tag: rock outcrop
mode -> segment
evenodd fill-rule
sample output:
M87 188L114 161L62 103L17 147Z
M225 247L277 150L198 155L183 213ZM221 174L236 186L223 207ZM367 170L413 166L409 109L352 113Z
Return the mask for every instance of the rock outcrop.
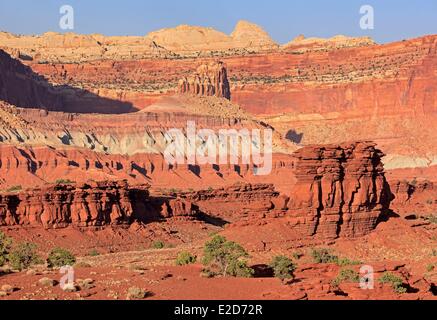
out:
M179 93L183 94L188 93L204 96L215 96L225 98L229 100L231 99L230 87L227 75L227 70L223 62L218 61L207 64L203 64L198 67L196 73L192 76L181 79L179 83Z
M185 57L206 56L229 55L256 53L277 50L279 47L263 29L257 25L246 21L239 21L231 35L220 32L212 28L195 26L181 25L175 28L168 28L149 33L146 37L172 52Z
M238 222L242 220L257 220L266 218L275 208L273 203L277 203L277 198L281 197L273 184L250 184L238 183L233 185L221 188L204 190L184 194L180 195L190 203L194 203L198 207L200 211L209 215L223 220L229 222Z
M36 73L29 67L17 59L12 58L9 54L0 49L0 102L4 101L10 104L18 107L69 112L96 113L125 113L135 111L135 108L129 103L102 97L85 90L66 85L55 85L49 81L43 76Z
M190 201L185 200L187 199L182 199L178 197L178 198L168 200L164 202L161 208L161 213L162 217L167 218L171 218L181 220L192 220L197 218L199 214L199 208Z
M116 226L127 227L135 223L147 223L155 221L162 221L170 219L175 221L186 220L196 220L200 214L199 208L193 203L176 195L175 197L155 197L150 195L149 190L150 185L130 186L127 181L105 181L99 182L93 181L79 184L69 181L37 188L22 190L16 187L15 191L11 189L5 192L0 192L0 226L42 227L46 229L59 229L71 226L80 228Z
M181 196L194 204L203 212L231 223L231 227L246 225L257 224L264 220L281 218L298 239L318 238L322 239L349 238L364 236L374 230L377 224L387 215L393 195L385 178L383 165L381 161L382 152L375 148L375 144L368 142L359 142L346 145L311 146L302 148L295 153L294 169L290 173L289 179L296 180L288 193L281 193L275 190L274 185L264 184L238 184L225 188L188 193Z
M375 41L369 37L349 37L342 35L338 35L328 39L322 38L306 38L302 34L294 39L290 42L281 47L281 49L287 51L291 50L296 53L302 53L312 51L316 51L331 50L343 48L359 47L375 45Z
M85 35L70 33L61 34L54 32L48 32L38 36L15 35L7 32L0 32L0 49L3 49L15 57L27 61L31 61L43 64L48 63L74 63L106 59L123 60L154 58L170 58L176 55L161 47L151 40L145 37L131 36L122 37L114 36L107 37L99 34Z
M99 34L84 35L72 33L61 34L54 32L47 32L41 35L35 36L17 35L5 32L0 32L0 48L20 59L43 64L50 63L72 63L101 60L108 60L125 61L141 59L170 59L178 57L184 57L211 56L224 54L229 55L278 49L279 47L261 27L246 21L240 21L231 36L209 27L203 27L183 25L173 28L166 28L152 32L145 36L106 36Z
M395 196L395 198L392 203L392 207L394 211L404 217L411 217L412 219L416 219L420 217L425 217L429 215L434 215L437 211L437 187L435 183L431 181L409 181L404 180L400 181L391 181L391 185L392 191Z
M71 225L79 227L93 227L113 225L130 225L135 219L143 221L153 218L153 212L147 211L149 194L147 186L137 187L129 187L126 182L92 182L82 185L58 185L14 193L0 193L0 226L12 226L17 225L26 226L43 227L47 229L63 228Z
M288 205L289 214L293 218L295 227L309 236L319 236L326 238L363 236L373 230L380 219L386 214L393 196L384 175L383 165L381 161L383 153L375 148L375 144L366 142L359 142L348 145L338 146L339 145L306 147L296 152L295 174L297 182L291 193Z
M231 35L231 37L236 44L240 47L245 48L249 51L270 51L279 47L272 39L268 33L259 26L253 23L244 20L240 20L237 24L234 30Z
M382 153L371 142L359 142L342 146L329 145L305 147L294 154L293 168L289 170L287 179L294 181L289 192L283 193L278 192L273 184L250 184L240 183L227 187L190 192L174 191L171 196L150 198L146 187L131 187L125 182L87 183L79 185L59 185L15 193L0 193L0 225L40 225L46 228L58 228L72 225L80 227L114 225L127 225L135 221L145 222L160 219L192 220L202 215L219 220L214 223L232 222L234 228L242 224L256 224L264 220L281 218L294 234L303 239L315 237L325 239L346 238L362 236L372 231L387 212L392 198L389 187L385 179L383 166L381 162ZM162 171L160 177L166 176Z

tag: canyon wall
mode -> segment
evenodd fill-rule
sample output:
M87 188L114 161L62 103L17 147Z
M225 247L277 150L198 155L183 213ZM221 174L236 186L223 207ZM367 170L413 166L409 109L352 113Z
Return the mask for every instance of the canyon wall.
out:
M64 83L57 85L47 80L44 76L34 72L31 68L23 64L22 61L13 58L3 50L0 50L0 100L8 103L17 107L30 108L37 108L45 110L68 112L95 113L107 113L111 114L132 112L138 110L129 102L125 102L115 99L107 98L78 87L74 87Z
M178 90L179 80L194 74L200 64L212 62L219 59L226 64L232 93L232 100L250 112L258 114L278 114L300 112L309 114L316 113L359 111L359 115L392 115L400 113L419 113L436 111L435 100L435 77L437 36L427 36L420 38L382 45L373 44L364 46L327 49L307 52L285 51L277 51L247 55L243 54L230 56L220 55L210 57L175 59L144 59L136 61L109 61L105 60L81 63L80 65L55 63L41 64L26 62L36 72L45 76L51 81L76 87L82 87L91 92L106 97L131 102L136 108L143 108L152 103L160 96L173 93Z
M232 93L231 101L275 128L282 136L302 145L342 143L345 139L375 141L385 152L387 169L425 167L437 164L436 133L433 129L437 107L437 37L432 35L383 45L374 44L367 40L342 38L326 41L298 39L290 47L251 54L240 53L229 55L219 52L213 56L187 57L175 59L147 58L134 61L124 60L99 60L78 64L52 63L42 64L31 61L24 61L33 71L46 77L50 82L83 89L96 96L121 101L136 109L146 109L155 104L163 97L170 96L177 92L187 92L213 94L219 86L210 81L198 79L189 86L188 79L197 73L198 66L211 64L218 59L226 65L229 86ZM123 110L117 107L112 112ZM81 111L77 107L69 110Z

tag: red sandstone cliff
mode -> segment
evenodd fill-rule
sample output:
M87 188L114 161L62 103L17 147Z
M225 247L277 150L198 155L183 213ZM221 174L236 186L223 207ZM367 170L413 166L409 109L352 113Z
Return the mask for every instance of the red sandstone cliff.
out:
M374 229L378 221L388 210L392 196L384 175L383 166L381 160L382 152L375 148L374 143L361 142L342 146L319 146L304 148L293 154L296 158L295 174L297 178L297 182L291 193L288 208L294 219L295 226L309 236L319 234L327 238L339 236L347 237L364 235Z
M24 226L42 226L46 228L61 228L70 225L81 227L131 224L135 218L147 219L146 209L148 198L147 187L129 187L126 183L108 182L93 182L79 186L69 185L59 185L15 193L6 193L0 194L0 225L5 226L19 225Z
M249 112L260 115L264 121L272 125L284 136L304 145L342 143L345 135L356 141L369 140L375 141L387 154L386 162L389 169L423 166L433 163L437 152L434 141L437 137L433 129L437 107L436 58L437 36L426 36L420 38L381 45L368 43L364 46L347 43L343 46L318 50L276 50L254 54L237 53L229 56L222 52L212 57L173 59L150 58L133 61L95 61L78 64L64 64L60 63L42 64L27 62L34 71L47 77L51 82L84 88L95 95L123 101L141 109L150 106L163 96L171 95L180 90L179 81L194 74L199 63L206 65L218 59L226 64L233 101ZM199 82L194 92L211 92L213 87L207 82Z
M137 110L128 102L124 102L114 99L102 97L83 89L66 85L54 85L54 83L47 80L44 76L34 72L31 68L25 65L19 60L13 58L3 50L0 50L0 100L7 102L12 105L25 108L37 108L41 109L67 112L98 113L122 113L131 112Z
M396 196L392 204L394 211L404 217L409 217L413 219L416 219L420 217L426 217L430 215L434 215L437 209L437 188L435 182L427 181L409 181L404 180L402 181L391 181L392 192Z
M71 226L84 228L85 227L128 226L135 222L145 223L157 220L174 218L181 219L195 219L198 215L198 209L193 204L178 198L152 198L149 194L149 185L137 186L129 186L126 181L118 182L113 181L97 182L92 181L84 184L61 184L48 186L16 192L6 192L0 193L0 226L42 227L46 229L56 229Z
M306 238L313 237L328 239L358 237L370 233L381 219L386 217L393 196L386 180L381 159L383 153L370 142L358 142L342 146L313 146L302 148L293 155L295 159L294 166L290 173L289 179L295 181L289 192L282 194L276 191L274 185L262 184L239 184L215 190L202 191L183 194L182 197L197 205L201 211L237 226L243 222L247 224L256 224L265 219L283 218L284 222L297 237Z
M221 219L223 223L232 222L237 226L241 223L259 223L260 220L282 218L284 222L297 237L306 238L316 236L320 238L355 237L365 235L373 230L380 218L384 217L391 201L391 193L385 180L381 158L382 154L372 143L356 143L346 146L317 146L304 148L294 153L295 161L288 172L287 179L293 181L288 192L281 194L271 184L239 184L214 190L186 192L176 191L171 196L150 198L146 188L129 187L126 183L94 183L77 186L57 186L21 192L17 194L6 193L0 194L0 225L41 225L47 228L57 228L72 225L81 227L128 224L137 221L147 222L157 218L193 219L202 214L213 219Z

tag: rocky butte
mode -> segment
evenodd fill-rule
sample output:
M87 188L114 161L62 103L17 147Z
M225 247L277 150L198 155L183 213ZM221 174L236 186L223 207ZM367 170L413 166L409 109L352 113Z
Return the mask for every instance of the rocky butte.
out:
M178 91L183 94L188 93L204 96L215 96L225 98L229 100L231 99L230 87L227 75L227 70L223 62L218 61L199 66L194 76L186 77L180 80Z

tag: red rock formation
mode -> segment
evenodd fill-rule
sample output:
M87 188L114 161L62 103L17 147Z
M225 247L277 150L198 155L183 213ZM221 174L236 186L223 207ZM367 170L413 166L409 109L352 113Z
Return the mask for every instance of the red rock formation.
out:
M374 230L378 222L388 211L392 197L390 190L385 178L383 166L381 160L382 152L375 148L374 143L364 142L358 142L349 145L339 146L334 145L305 147L296 152L294 156L296 160L289 178L297 180L287 196L276 191L274 186L266 184L246 185L237 185L215 190L195 192L184 196L199 207L202 212L229 222L233 222L233 227L243 224L257 224L261 219L284 218L284 224L290 225L290 232L294 232L302 238L314 237L332 239L340 237L346 238L363 236Z
M0 49L0 99L18 107L29 108L35 108L60 111L90 113L94 112L103 113L122 113L131 112L136 110L130 103L112 99L101 97L88 91L66 85L67 86L56 86L51 83L43 76L36 73L29 67L23 64L20 60L14 59L8 54Z
M179 81L179 93L189 93L204 96L213 96L222 97L230 100L231 97L230 88L227 76L227 70L223 62L218 61L207 64L204 64L198 67L195 75L188 77L186 77Z
M28 226L41 226L47 229L53 229L66 227L70 225L80 227L114 225L128 225L136 219L145 220L153 218L153 213L145 210L149 196L147 186L139 187L129 187L126 182L121 183L113 182L93 182L77 186L73 185L59 185L26 191L15 194L11 193L0 194L0 226L11 226L15 225Z
M262 219L267 217L274 208L272 201L276 201L280 193L276 191L274 184L247 184L239 183L231 186L215 189L205 190L184 194L181 196L199 207L200 211L207 214L224 220L230 222L235 222L247 219Z
M192 202L179 198L175 198L177 199L172 199L165 202L164 203L161 208L161 215L165 218L188 219L193 219L197 217L199 212L197 207Z
M276 50L254 54L237 54L227 55L223 52L211 57L202 57L202 62L206 64L219 59L226 64L232 91L232 101L252 113L266 115L265 120L285 136L293 129L300 135L299 142L305 145L342 143L345 135L356 141L369 140L375 141L387 153L386 168L390 169L426 166L437 153L435 146L436 132L432 129L435 122L437 85L435 76L437 64L437 37L434 35L387 44L317 50L304 53L298 50ZM97 95L132 103L137 108L145 108L164 95L171 95L178 91L178 80L189 75L195 73L199 58L187 59L151 59L132 61L99 61L76 64L39 64L27 62L35 72L42 74L55 83L84 88ZM321 135L320 126L325 128Z
M391 181L391 187L392 191L395 196L392 206L393 210L398 214L405 217L409 216L413 219L437 213L437 188L434 182L428 181L413 181L409 182L404 180L402 181Z
M381 158L383 154L371 143L360 142L343 146L317 146L303 148L295 153L296 161L295 173L297 182L291 193L288 205L289 214L293 219L294 226L308 236L319 236L325 238L352 237L365 235L374 229L379 219L387 212L392 196L385 178Z
M287 179L294 181L288 196L277 192L273 184L236 184L229 187L193 192L176 192L175 197L163 201L149 201L147 190L143 188L130 188L127 184L107 183L101 184L97 183L80 186L57 186L14 194L4 194L0 196L1 204L0 225L42 225L46 228L56 228L71 225L84 227L91 226L129 224L135 219L141 221L149 221L154 218L194 219L200 213L232 223L257 223L264 219L285 218L284 222L290 227L290 232L295 232L305 238L316 236L322 238L353 237L365 235L374 229L378 221L386 212L390 204L391 194L385 179L381 160L382 154L372 143L360 142L344 146L315 146L302 148L294 154L295 161ZM165 177L164 171L157 176Z

